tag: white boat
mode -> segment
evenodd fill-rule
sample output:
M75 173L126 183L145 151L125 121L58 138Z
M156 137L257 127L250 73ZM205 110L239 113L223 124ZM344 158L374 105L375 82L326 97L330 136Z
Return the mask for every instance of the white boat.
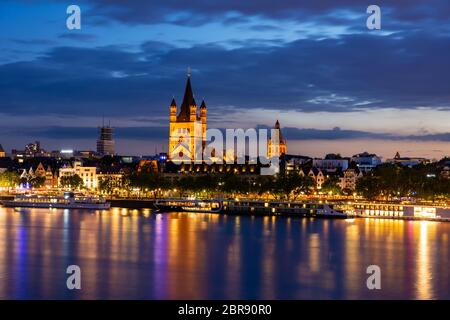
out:
M83 196L76 195L72 192L65 192L63 196L31 195L33 194L19 195L14 198L14 200L6 200L2 202L5 207L20 207L43 208L73 209L106 210L110 208L110 203L103 198L99 197Z
M373 218L389 218L400 219L423 220L450 221L450 207L446 206L418 205L395 203L355 203L353 205L355 213L360 217Z

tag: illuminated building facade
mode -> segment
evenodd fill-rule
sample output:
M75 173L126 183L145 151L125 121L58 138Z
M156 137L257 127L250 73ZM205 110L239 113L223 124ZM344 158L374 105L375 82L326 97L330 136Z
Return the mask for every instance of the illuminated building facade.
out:
M279 135L279 139L278 146L275 142L275 144L272 143L272 139L268 139L268 158L277 157L279 158L287 154L287 148L286 139L283 138L279 121L277 120L274 127L275 130L278 130Z
M183 99L179 113L174 97L170 105L170 129L169 140L168 159L174 162L188 162L201 159L206 143L206 129L207 109L204 100L202 102L198 111L191 84L190 74L189 72Z
M339 178L339 185L344 191L344 189L355 190L358 179L362 177L363 176L362 171L357 168L350 168L342 172L341 176Z
M105 194L110 193L110 194L119 195L122 190L122 186L123 174L122 172L101 172L97 174L97 186L100 192ZM107 181L109 185L109 190L105 192L105 190L101 190L101 183L105 181Z
M308 172L307 175L311 178L312 178L315 183L315 185L317 189L321 189L324 182L325 182L326 178L324 174L320 169L312 167ZM304 176L304 173L300 172L300 176Z
M159 171L159 169L158 160L147 160L143 159L145 160L140 160L137 167L137 172L142 172L142 171L150 173L158 173Z
M339 170L340 170L344 171L348 169L349 165L349 159L342 158L333 154L329 154L323 159L314 158L312 163L313 167L317 168L323 171L330 172L335 172Z
M38 165L35 171L35 175L40 178L45 177L46 173L46 171L42 163L38 163L40 164Z
M375 154L369 154L368 152L364 152L352 156L351 161L352 162L356 163L358 167L361 171L368 172L372 170L382 163L382 161L380 157Z
M78 175L83 181L83 186L89 190L93 190L97 188L98 184L97 173L97 169L95 166L89 167L81 166L81 162L75 161L72 167L65 167L59 169L59 185L61 185L61 178L65 176L69 176Z
M418 157L401 157L399 153L400 152L397 152L393 159L387 159L386 162L388 163L395 164L399 164L403 166L413 167L414 166L421 164L427 164L431 162L429 159Z

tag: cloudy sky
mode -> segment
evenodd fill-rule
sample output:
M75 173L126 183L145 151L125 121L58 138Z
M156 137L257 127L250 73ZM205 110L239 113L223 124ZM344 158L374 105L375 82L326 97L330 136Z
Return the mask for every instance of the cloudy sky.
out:
M268 0L187 1L99 0L52 1L2 0L0 8L0 142L5 149L20 148L27 142L38 139L46 149L94 149L97 129L104 116L116 129L118 152L125 154L151 154L156 150L167 150L168 110L172 95L180 105L189 65L191 70L194 93L199 101L204 96L208 107L208 126L216 128L246 128L272 125L279 118L287 140L290 153L319 156L329 152L340 152L346 155L364 151L375 152L387 158L398 150L401 154L439 158L450 153L450 3L446 0L376 1L382 12L382 30L367 30L367 8L373 1L349 0L336 1ZM72 3L81 7L82 30L68 30L66 9Z

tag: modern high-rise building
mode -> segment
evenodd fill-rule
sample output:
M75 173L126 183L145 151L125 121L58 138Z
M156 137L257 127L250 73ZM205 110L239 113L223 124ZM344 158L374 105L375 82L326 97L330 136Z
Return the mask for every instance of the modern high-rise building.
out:
M106 126L103 125L103 126L99 128L99 138L97 141L97 153L100 155L114 155L115 153L115 142L113 138L113 129L110 125Z

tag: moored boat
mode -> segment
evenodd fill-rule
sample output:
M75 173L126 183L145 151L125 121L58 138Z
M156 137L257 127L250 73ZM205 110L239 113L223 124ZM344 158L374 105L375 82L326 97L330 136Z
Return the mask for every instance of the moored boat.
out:
M248 215L275 215L298 216L325 218L347 218L349 214L336 208L331 204L293 202L273 201L247 200L221 200L213 199L207 200L175 199L159 199L154 203L158 210L162 212L199 212Z
M450 208L441 206L404 204L396 203L356 203L352 205L353 206L355 214L360 217L371 218L392 218L397 219L420 220L450 221Z
M219 213L222 209L222 202L219 200L201 200L179 199L159 199L154 202L156 207L159 211L168 212L174 211L177 212L196 212L215 213Z
M106 210L110 208L110 203L103 198L99 197L86 196L76 195L72 192L65 192L63 196L33 195L35 194L19 195L12 200L6 200L2 202L5 207L17 207L40 208L76 209Z
M228 200L223 202L223 210L225 213L236 214L270 215L299 216L321 218L339 218L344 219L349 217L348 213L342 210L335 208L333 204L329 204L313 202L300 202L278 201L243 200Z

